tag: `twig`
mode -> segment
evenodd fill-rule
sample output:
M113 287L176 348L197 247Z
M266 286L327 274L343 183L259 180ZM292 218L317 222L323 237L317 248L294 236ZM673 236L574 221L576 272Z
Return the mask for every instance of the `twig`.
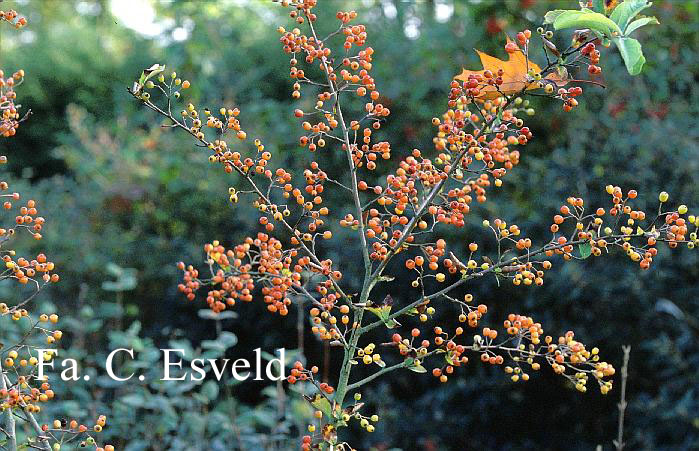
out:
M625 411L627 406L626 395L626 386L628 375L628 365L631 347L629 346L621 346L624 354L623 359L623 365L621 369L621 399L617 406L619 411L617 439L613 441L613 443L617 451L623 451L625 444L623 440L624 420Z

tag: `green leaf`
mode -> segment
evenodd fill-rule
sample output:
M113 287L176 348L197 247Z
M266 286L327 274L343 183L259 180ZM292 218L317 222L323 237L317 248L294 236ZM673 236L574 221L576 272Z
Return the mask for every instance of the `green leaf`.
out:
M116 278L117 278L121 277L124 271L124 269L116 264L112 262L108 262L105 268L108 273Z
M128 406L137 408L145 406L145 401L142 395L137 393L133 393L121 397L119 400Z
M638 29L646 25L652 24L653 25L658 25L659 21L654 17L644 17L631 22L625 30L625 35L627 36Z
M223 331L217 339L213 340L202 340L201 345L202 349L211 350L220 355L224 354L226 350L236 345L238 341L237 336L231 332L227 331Z
M138 84L142 86L151 78L163 72L165 68L165 65L160 65L156 63L149 68L144 70L141 75L139 79Z
M141 94L145 84L149 79L159 74L164 71L165 67L164 65L154 64L149 68L144 70L141 75L138 81L135 81L131 90L132 93L137 96Z
M605 13L605 7L604 0L593 0L592 10L599 13Z
M201 309L197 312L199 317L203 319L219 320L232 319L237 318L238 314L230 310L225 310L217 313L210 309L206 308L207 309Z
M414 372L419 373L426 373L427 371L427 369L420 364L416 364L416 365L409 366L408 369Z
M382 305L378 307L366 307L366 311L367 310L374 314L383 321L387 328L394 328L400 325L397 321L393 319L389 319L390 314L392 306L390 305Z
M554 29L558 30L560 29L573 28L580 29L587 28L598 31L608 36L621 35L621 30L616 23L602 14L594 12L590 10L574 11L565 11L557 16L553 22Z
M238 341L237 337L234 333L227 331L222 331L221 334L217 340L221 342L227 349L236 345Z
M616 6L610 15L610 19L615 22L624 33L623 34L627 35L626 28L633 18L644 9L648 8L653 4L647 1L649 0L626 0Z
M547 12L544 17L544 24L553 24L556 19L562 14L571 11L569 10L553 10L548 12Z
M179 350L181 349L184 350L184 354L178 352L171 354L174 362L180 358L184 360L188 361L194 358L195 353L192 347L190 342L184 339L178 340L173 339L169 341L169 348ZM120 346L123 347L128 347L126 346Z
M618 48L625 63L628 72L632 75L639 75L646 60L642 52L641 44L635 39L626 37L618 38L613 40Z
M558 75L559 75L560 79L565 80L567 80L569 75L568 71L566 67L562 65L560 65L556 67Z
M417 373L424 373L428 371L423 367L419 361L413 358L407 358L404 362L406 367L410 370Z
M123 268L111 262L106 265L106 271L117 279L116 281L106 281L102 283L102 289L106 291L128 291L134 289L137 284L137 270L133 268Z
M219 387L216 382L211 380L204 383L201 389L201 393L210 401L213 401L217 399L219 392Z
M580 252L581 258L585 259L589 257L591 254L591 245L588 243L583 243L578 246Z
M319 393L316 393L312 396L308 396L304 395L304 398L316 409L321 411L327 418L332 418L332 408L330 403L328 399L324 396Z

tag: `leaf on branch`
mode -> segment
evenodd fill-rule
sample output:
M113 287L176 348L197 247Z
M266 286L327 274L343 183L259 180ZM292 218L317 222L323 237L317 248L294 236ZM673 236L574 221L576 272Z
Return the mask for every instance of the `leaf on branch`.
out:
M530 71L537 74L541 73L541 68L535 63L531 61L520 51L509 54L508 60L504 61L480 51L476 49L483 66L483 70L475 71L463 69L462 73L453 78L462 81L468 81L470 75L478 75L484 79L484 73L487 69L495 75L500 68L504 72L502 76L503 82L499 87L500 91L508 96L526 90L539 89L539 84L529 74ZM502 95L495 86L488 86L481 88L478 98L489 99L495 99ZM554 83L558 86L562 86L566 84L567 80L562 79L557 73L551 73L544 78ZM507 42L513 42L508 37Z
M606 13L607 11L607 7L606 3L608 3L604 0L593 0L592 9L596 12L602 13Z
M139 84L142 86L151 78L163 72L166 66L155 63L149 68L144 70L141 75L139 79Z
M584 244L579 244L578 246L580 253L581 258L584 259L588 258L591 254L591 249L592 251L591 245L588 243L582 243Z
M555 44L544 37L542 36L541 38L543 43L550 52L554 55L558 57L560 57L560 53L557 48Z
M360 411L360 409L366 404L362 402L360 402L348 407L343 410L343 412L351 416Z
M625 37L613 39L613 41L619 50L622 57L625 63L627 70L630 75L639 75L646 60L642 52L641 44L636 39Z
M633 19L635 17L643 10L653 5L647 0L625 0L617 6L614 9L611 13L609 18L617 24L620 29L624 31L623 35L628 35L627 27Z
M417 363L418 364L413 365L407 368L410 370L417 373L426 373L427 371L427 369L423 366L421 364Z
M415 307L411 309L407 312L407 314L412 316L425 313L426 309L428 304L429 306L430 300L426 299Z
M554 19L548 23L552 23L555 30L565 29L570 28L581 29L585 28L597 31L609 37L617 36L623 34L621 29L616 22L602 14L587 9L581 10L567 10L563 11L559 10L550 12L545 16L545 20Z
M428 371L423 367L419 361L412 357L405 360L405 364L408 369L414 372L420 373L424 373Z
M653 17L645 17L632 21L625 30L625 35L627 36L638 29L644 26L649 25L656 25L660 24L657 18Z
M401 325L394 319L389 319L393 303L393 299L390 295L386 295L383 302L379 305L375 304L370 301L367 302L366 310L367 310L374 314L383 321L387 328L394 328Z
M143 88L146 82L151 78L161 73L165 70L165 66L158 64L153 64L150 68L143 70L143 71L137 83L135 81L131 92L135 95L138 95Z
M548 12L547 12L544 17L544 24L553 24L558 17L564 13L565 13L571 10L553 10Z
M330 401L324 396L319 393L316 393L312 396L303 395L306 400L316 409L321 411L326 417L331 418L333 417L333 407L331 407ZM339 406L335 405L335 410L339 410Z

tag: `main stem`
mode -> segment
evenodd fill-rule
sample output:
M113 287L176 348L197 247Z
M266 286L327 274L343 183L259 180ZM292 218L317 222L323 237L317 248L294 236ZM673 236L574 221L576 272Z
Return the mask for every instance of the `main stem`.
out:
M446 182L461 162L468 150L468 146L465 146L458 155L456 161L447 173L447 177L436 184L420 205L412 218L404 228L401 236L396 244L385 258L373 272L370 262L365 265L366 272L360 301L363 305L368 299L370 293L391 258L401 247L416 225L421 216L439 193ZM349 346L345 348L345 352L335 399L341 406L348 391L348 383L352 366L350 362L359 339L369 329L362 327L362 321L364 310L363 308L357 312L356 319L349 342ZM358 211L362 236L362 241L365 251L365 258L368 259L368 252L361 213L355 176L353 190ZM336 98L338 115L343 129L345 141L349 151L349 142L338 99ZM483 131L491 126L494 119L483 125ZM502 109L507 107L511 101L512 97L506 102ZM328 80L332 90L334 87L328 74Z
M359 195L357 176L357 167L354 162L352 146L340 103L339 91L331 76L331 68L326 57L322 55L321 60L328 85L335 102L335 107L342 132L342 136L350 173L352 195L356 216L359 223L358 232L360 236L365 272L364 280L359 300L360 304L366 303L374 284L371 276L372 268L363 218L363 212ZM342 406L347 390L352 364L350 363L362 333L361 328L364 312L363 308L355 309L355 318L348 346L344 348L344 356L335 397L335 402ZM316 42L319 41L311 20L307 17L310 29Z

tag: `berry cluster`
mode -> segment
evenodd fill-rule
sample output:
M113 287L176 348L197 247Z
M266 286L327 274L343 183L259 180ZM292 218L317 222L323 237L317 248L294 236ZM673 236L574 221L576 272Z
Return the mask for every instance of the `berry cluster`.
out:
M233 306L239 300L246 302L253 301L252 293L257 286L262 286L261 291L270 312L277 312L284 317L287 313L291 301L287 294L291 286L300 280L300 273L292 265L293 259L297 254L296 250L284 251L281 242L260 232L255 239L247 238L244 243L227 250L217 241L204 246L210 271L210 279L200 279L198 270L191 266L186 267L182 261L177 265L184 273L184 283L179 285L179 290L187 295L188 299L193 300L197 290L203 286L212 285L216 288L208 291L206 300L212 311L219 312L229 306Z
M27 25L27 19L24 17L19 15L15 10L12 9L8 11L4 11L0 10L0 20L8 23L12 25L17 29L19 29Z
M78 441L82 447L92 446L99 451L114 451L114 446L98 447L87 426L77 424L77 420L53 420L53 427L46 424L40 426L36 418L42 411L42 405L54 399L56 395L48 379L39 380L38 373L39 358L49 361L56 355L52 350L39 354L38 349L48 346L55 347L57 342L63 338L63 331L56 327L60 317L54 312L42 313L35 317L30 311L32 299L47 285L59 281L59 275L54 272L55 266L43 252L33 258L20 256L12 246L13 239L22 231L26 231L36 240L41 240L45 219L39 215L36 201L32 199L20 204L21 196L18 192L9 192L10 184L6 181L0 181L0 197L3 203L3 209L12 216L0 225L0 253L4 267L0 275L0 281L12 281L32 288L32 293L28 295L19 287L11 291L19 297L15 302L0 302L0 388L0 411L6 418L3 430L3 442L10 450L29 447L49 451L59 451L63 444ZM20 69L7 78L0 69L0 134L6 138L14 136L20 124L27 116L20 118L16 89L24 79L24 71ZM20 28L27 24L26 19L12 11L0 11L0 19ZM106 424L106 416L100 416L92 428L92 432L100 432ZM7 164L7 157L0 155L0 164ZM18 430L25 430L21 435Z
M0 135L7 138L15 135L21 121L19 111L19 105L14 104L17 96L16 89L24 80L24 70L20 69L7 78L2 70L0 70ZM6 162L6 158L2 157L4 162Z

